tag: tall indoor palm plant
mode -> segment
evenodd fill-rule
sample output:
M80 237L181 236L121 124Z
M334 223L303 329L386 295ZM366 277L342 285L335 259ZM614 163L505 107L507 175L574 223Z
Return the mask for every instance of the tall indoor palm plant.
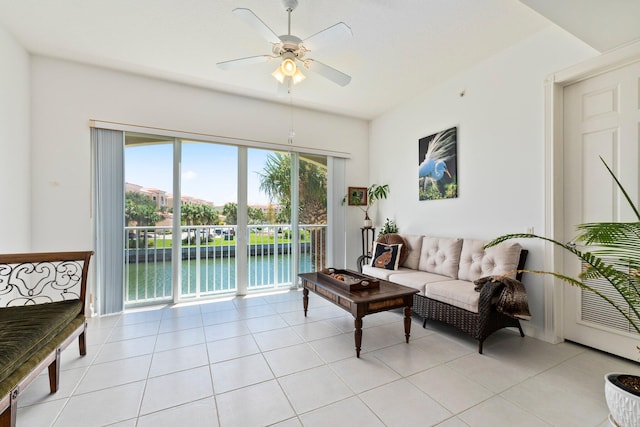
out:
M613 178L635 214L637 222L598 222L581 224L577 226L578 234L574 241L583 243L586 251L579 251L573 243L563 243L550 238L526 233L504 235L487 244L488 248L506 240L518 238L534 238L544 240L560 247L576 255L587 266L576 279L557 272L535 271L528 272L549 274L569 284L593 293L597 295L611 305L626 318L635 330L640 334L640 212L618 179L603 159L603 163ZM622 297L628 306L622 306L601 292L585 283L587 279L601 278L607 281Z
M536 271L526 271L534 273L549 274L569 284L595 294L612 306L623 316L640 335L640 212L616 176L601 157L603 163L621 191L635 215L637 222L596 222L577 225L578 234L574 241L583 243L585 250L578 250L573 243L564 244L553 239L528 233L504 235L487 244L488 248L506 240L518 238L536 238L552 243L576 255L587 267L575 278L556 272ZM605 375L605 395L612 416L619 426L640 426L640 377L615 373ZM586 284L589 279L604 279L624 300L624 304L618 303L600 291Z

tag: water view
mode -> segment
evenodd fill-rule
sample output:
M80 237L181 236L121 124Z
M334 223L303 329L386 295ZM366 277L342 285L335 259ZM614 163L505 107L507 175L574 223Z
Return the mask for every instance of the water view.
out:
M181 297L189 297L207 296L236 292L236 278L235 257L228 258L208 258L184 260L181 263L182 280ZM157 261L147 263L125 263L125 275L127 279L126 304L141 303L172 298L172 272L171 261ZM291 270L291 254L282 254L275 256L252 256L248 258L248 290L256 290L281 286L288 287L292 283ZM299 257L299 272L313 272L312 255L302 253ZM200 283L199 290L196 283Z

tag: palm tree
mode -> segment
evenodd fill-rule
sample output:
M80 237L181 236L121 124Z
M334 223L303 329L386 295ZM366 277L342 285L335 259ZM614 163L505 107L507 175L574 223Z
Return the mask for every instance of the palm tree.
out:
M300 158L298 170L299 204L298 216L300 224L327 224L326 198L327 188L326 168L323 168L317 163ZM273 202L277 202L282 207L281 212L276 218L279 223L290 223L291 219L291 154L275 153L268 156L263 171L258 173L260 180L260 190L266 193ZM311 254L314 261L316 270L321 270L325 252L326 232L325 227L314 227L309 229L311 233Z

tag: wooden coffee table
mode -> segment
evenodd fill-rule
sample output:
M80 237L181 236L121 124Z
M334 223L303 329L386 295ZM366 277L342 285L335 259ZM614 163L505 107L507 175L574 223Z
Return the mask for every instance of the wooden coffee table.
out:
M356 354L359 359L362 340L362 319L365 315L404 307L404 327L406 342L409 342L411 323L411 308L413 301L413 295L419 292L418 290L386 281L380 280L379 288L351 291L339 287L324 279L323 275L314 272L299 274L303 285L303 303L305 318L308 310L308 296L309 290L349 312L354 316L355 329L354 333Z

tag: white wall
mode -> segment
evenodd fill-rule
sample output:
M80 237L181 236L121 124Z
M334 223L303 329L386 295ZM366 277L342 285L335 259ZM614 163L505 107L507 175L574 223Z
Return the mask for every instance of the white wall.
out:
M35 55L32 59L32 89L34 101L32 111L32 199L33 213L32 222L34 250L79 250L93 247L90 205L91 195L91 162L89 120L93 119L183 131L286 144L291 124L290 106L265 102L204 89ZM368 168L368 123L362 120L343 117L296 108L294 115L295 145L354 153L353 160L348 161L347 182L353 181L354 177L366 176Z
M542 234L544 230L544 78L551 73L596 55L596 51L557 27L551 27L478 65L468 72L454 77L430 92L417 95L414 99L390 111L371 123L370 138L371 182L390 184L390 198L379 203L376 222L379 227L386 216L396 221L401 232L439 236L453 236L488 239L507 233L525 232L528 226ZM418 201L417 167L418 162L418 139L453 126L458 126L458 199ZM544 328L543 286L541 276L527 275L524 281L527 287L533 318L528 324L536 328ZM521 243L530 251L527 267L541 269L543 265L543 247L539 242L528 240Z
M30 248L30 177L29 114L30 100L29 77L29 54L0 26L0 56L2 63L0 74L0 253L28 252Z

